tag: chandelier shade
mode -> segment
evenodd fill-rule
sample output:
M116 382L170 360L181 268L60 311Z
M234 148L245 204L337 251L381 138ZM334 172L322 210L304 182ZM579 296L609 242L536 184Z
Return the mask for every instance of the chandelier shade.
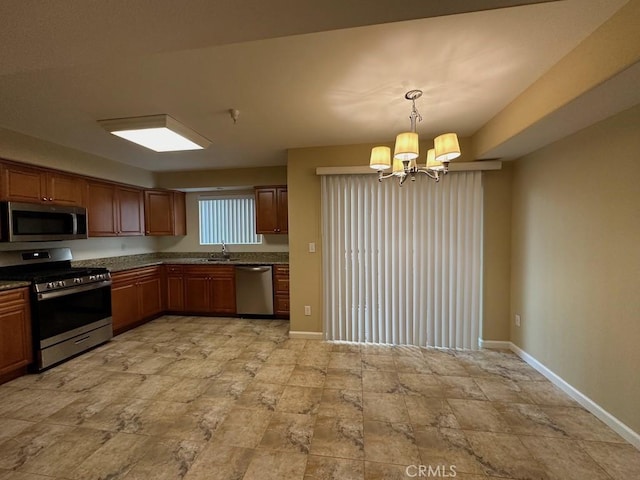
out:
M419 138L417 133L413 132L405 132L397 135L394 150L394 158L404 161L412 160L419 156Z
M429 149L427 153L427 161L426 165L427 169L430 169L436 171L440 171L444 170L444 166L442 162L438 160L436 160L435 153L435 149Z
M447 162L456 158L461 155L458 139L456 133L447 133L439 136L434 139L435 158L442 162Z
M409 118L411 122L411 131L397 134L394 150L393 160L391 164L390 148L379 146L372 148L369 167L378 171L379 182L388 178L397 177L401 186L408 177L414 182L417 173L424 173L430 178L438 182L442 176L448 174L448 163L461 155L457 134L453 133L447 133L437 136L434 140L434 148L428 149L425 167L418 167L419 149L419 137L416 131L416 122L423 120L414 103L422 94L422 90L411 90L404 95L406 99L412 101L412 108ZM392 166L392 173L383 173Z
M370 167L379 170L384 170L390 168L391 164L391 152L389 147L383 146L378 146L373 148L371 152L370 163Z
M404 165L402 161L400 159L394 158L393 163L393 169L392 171L393 175L398 176L404 176Z

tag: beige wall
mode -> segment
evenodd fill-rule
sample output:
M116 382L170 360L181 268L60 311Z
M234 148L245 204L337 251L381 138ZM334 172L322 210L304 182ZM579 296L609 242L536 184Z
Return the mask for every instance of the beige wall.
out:
M473 135L473 150L476 157L481 158L487 153L519 133L535 124L580 96L618 74L640 60L640 43L638 39L638 26L640 22L640 0L631 0L547 72L537 80L511 103Z
M511 340L565 380L634 430L640 433L640 347L640 296L637 291L640 278L640 144L640 105L597 124L517 161L514 170L512 223L511 316L518 312L522 317L521 327L511 326Z
M314 171L321 166L346 166L367 165L372 144L295 149L291 149L288 156L289 238L291 325L291 331L322 332L322 269L321 206L320 178ZM485 195L491 208L485 208L485 221L492 234L488 250L490 256L484 261L484 277L489 286L495 286L485 296L487 324L483 328L483 338L493 340L508 340L508 310L509 306L508 291L509 236L508 229L510 206L499 203L508 200L510 194L509 175L491 171L485 185ZM461 139L461 150L469 152L467 139ZM308 253L309 242L316 242L316 253ZM304 305L311 306L312 316L304 316ZM459 161L471 161L463 154ZM487 193L486 188L492 189Z
M504 163L501 170L483 172L482 180L483 184L483 315L482 340L508 341L510 336L509 325L510 314L509 310L511 227L511 197L512 163Z
M261 185L282 185L287 183L287 166L276 166L274 167L261 167L233 169L155 172L155 186L164 188L181 189L187 188L208 189L215 187L251 187Z
M314 173L317 166L347 166L367 164L372 145L345 146L293 149L289 150L287 169L288 179L289 227L290 295L290 331L322 332L322 256L320 178ZM311 241L316 243L316 253L308 253L308 245ZM304 305L311 306L311 316L304 316Z

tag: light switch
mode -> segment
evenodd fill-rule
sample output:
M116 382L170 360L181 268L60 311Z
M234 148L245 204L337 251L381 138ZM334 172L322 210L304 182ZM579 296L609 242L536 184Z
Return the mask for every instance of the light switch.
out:
M309 252L311 253L315 253L316 251L316 246L315 242L310 242L309 245Z

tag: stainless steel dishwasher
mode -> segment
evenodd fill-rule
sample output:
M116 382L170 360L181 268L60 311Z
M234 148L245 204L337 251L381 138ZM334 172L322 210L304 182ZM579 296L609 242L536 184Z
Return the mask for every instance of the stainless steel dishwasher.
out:
M272 266L268 265L238 265L236 269L236 310L238 315L273 315L273 285Z

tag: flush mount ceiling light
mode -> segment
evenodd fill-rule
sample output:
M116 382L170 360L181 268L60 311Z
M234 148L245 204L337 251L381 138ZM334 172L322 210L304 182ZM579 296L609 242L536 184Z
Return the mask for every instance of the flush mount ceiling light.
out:
M147 116L101 120L97 121L102 127L111 133L125 139L157 152L165 152L204 149L210 146L211 142L207 139L182 124L170 116L165 114Z
M413 182L417 173L423 173L437 182L444 175L448 173L448 162L460 156L460 151L457 134L453 133L447 133L440 135L434 139L434 148L427 151L425 168L419 167L416 160L419 156L419 139L416 130L416 121L422 121L422 117L418 111L415 102L423 94L421 90L411 90L404 95L406 99L412 101L412 110L409 117L411 124L410 131L397 134L392 165L390 148L385 146L374 147L371 152L370 167L378 171L379 180L397 177L401 186L409 176ZM391 173L386 174L382 172L392 167Z

